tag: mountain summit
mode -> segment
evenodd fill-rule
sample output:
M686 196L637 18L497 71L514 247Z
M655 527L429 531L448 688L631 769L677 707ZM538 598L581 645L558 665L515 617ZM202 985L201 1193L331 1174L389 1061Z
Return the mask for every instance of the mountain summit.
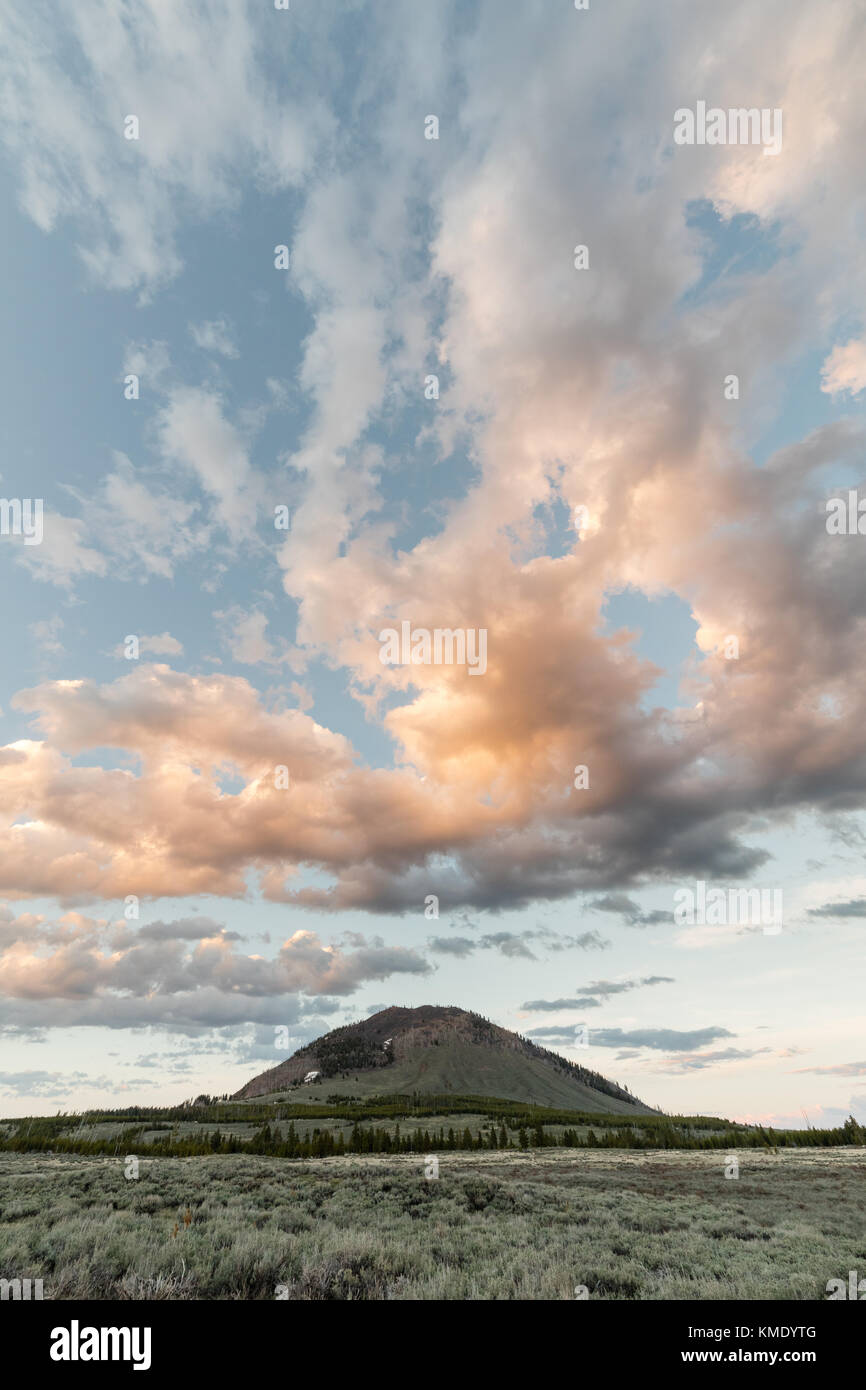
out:
M322 1100L322 1085L327 1082L327 1095L362 1096L422 1093L492 1096L558 1108L609 1113L650 1113L625 1088L478 1015L459 1008L427 1005L416 1008L389 1007L362 1021L333 1030L298 1050L292 1057L255 1077L236 1094L236 1100L291 1091L293 1100Z

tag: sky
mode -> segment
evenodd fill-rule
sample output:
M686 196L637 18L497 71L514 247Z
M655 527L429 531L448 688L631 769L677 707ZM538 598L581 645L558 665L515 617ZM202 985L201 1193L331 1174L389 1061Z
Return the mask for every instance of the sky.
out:
M710 1L572 0L323 0L93 1L84 7L0 0L0 191L6 319L0 376L0 1114L19 1115L228 1093L308 1040L388 1005L451 1004L476 1011L618 1081L664 1110L800 1126L866 1119L864 944L866 940L866 537L856 530L866 439L866 206L864 192L866 13L844 0ZM779 142L744 137L728 111L778 113ZM699 104L720 114L724 140L679 140Z

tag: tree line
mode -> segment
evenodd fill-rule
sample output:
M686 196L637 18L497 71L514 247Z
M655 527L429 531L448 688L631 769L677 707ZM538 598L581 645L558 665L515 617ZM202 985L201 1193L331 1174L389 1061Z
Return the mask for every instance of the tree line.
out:
M185 1157L218 1154L253 1154L292 1159L302 1159L368 1153L396 1154L453 1151L505 1150L524 1151L552 1147L575 1149L637 1149L722 1150L751 1148L777 1151L781 1148L856 1145L866 1144L866 1129L851 1117L837 1129L776 1130L761 1127L729 1128L720 1133L695 1133L669 1122L644 1127L634 1121L600 1130L567 1128L559 1135L548 1132L542 1122L515 1128L493 1122L473 1133L469 1126L402 1131L399 1122L393 1130L384 1126L368 1127L355 1123L348 1137L340 1130L315 1127L309 1135L300 1135L292 1121L285 1133L266 1122L249 1140L217 1130L199 1135L182 1136L171 1132L147 1144L142 1137L147 1126L131 1126L112 1138L94 1139L27 1130L0 1138L0 1151L122 1155Z

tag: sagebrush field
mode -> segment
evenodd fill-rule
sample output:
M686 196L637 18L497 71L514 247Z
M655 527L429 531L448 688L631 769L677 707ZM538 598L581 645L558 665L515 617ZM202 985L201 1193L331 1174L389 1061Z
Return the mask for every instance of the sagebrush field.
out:
M725 1178L726 1155L712 1152L483 1152L440 1155L438 1179L425 1178L425 1160L413 1155L345 1156L308 1163L248 1155L139 1159L138 1179L127 1179L123 1159L80 1155L0 1154L0 1278L42 1278L45 1298L329 1300L370 1299L574 1299L582 1285L591 1299L824 1299L827 1281L866 1266L866 1225L863 1218L866 1148L740 1152L738 1178Z

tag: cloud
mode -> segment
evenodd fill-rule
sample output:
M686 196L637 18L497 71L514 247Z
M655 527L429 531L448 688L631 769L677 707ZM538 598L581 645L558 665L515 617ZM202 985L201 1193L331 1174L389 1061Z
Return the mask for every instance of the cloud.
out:
M820 918L857 918L866 917L866 899L856 899L837 903L827 904L821 907L808 909L808 915Z
M228 941L242 939L238 933L227 931L223 925L209 918L197 917L196 918L180 919L171 922L157 921L140 927L137 934L137 940L173 941L188 940L202 940L216 937Z
M32 1070L0 1073L0 1092L11 1096L56 1097L66 1097L80 1093L86 1087L113 1094L118 1090L116 1078L105 1075L93 1076L81 1071L66 1073ZM155 1086L161 1083L152 1079L136 1079L135 1086Z
M432 951L443 954L451 954L464 958L478 950L494 950L506 958L538 959L529 944L534 943L543 950L555 953L567 950L590 950L605 949L610 943L604 941L596 932L588 932L576 937L541 928L527 930L517 933L506 931L484 934L476 938L452 937L438 937L430 939L429 946Z
M600 7L593 43L577 44L574 9L481 2L465 13L392 1L358 12L363 51L378 57L333 71L332 44L343 21L316 7L286 17L217 0L204 13L167 13L155 0L122 13L107 0L72 9L59 22L37 7L4 6L8 24L0 131L10 148L25 212L44 229L73 236L98 283L152 293L180 270L180 219L229 217L250 188L293 189L292 222L256 251L278 295L302 308L306 329L295 384L304 411L280 461L298 492L293 528L276 552L284 594L297 608L296 649L339 673L391 742L394 768L365 768L346 742L298 712L271 715L250 687L221 680L142 672L136 685L105 688L75 677L19 694L19 709L34 713L42 740L16 740L0 841L0 884L20 893L64 892L66 902L124 889L145 895L242 894L257 875L267 898L320 911L417 912L430 891L452 908L501 909L595 893L636 928L664 922L625 892L680 877L746 879L770 852L753 835L805 808L842 819L866 803L863 645L850 640L866 614L858 550L825 532L819 504L828 471L863 461L864 428L836 419L755 467L743 441L764 435L789 367L838 337L866 275L844 249L857 245L863 118L839 120L838 92L860 80L863 30L844 6L789 16L784 0L729 6L729 25L706 47L706 6L682 7L650 22L644 6ZM81 521L48 511L43 546L19 547L21 562L64 587L118 575L169 579L180 564L208 557L208 584L241 549L249 564L264 550L255 526L269 501L252 456L254 415L235 409L230 391L180 379L159 344L140 350L155 395L152 470L118 458ZM603 620L606 596L631 589L683 603L698 627L677 710L652 704L658 668ZM776 159L742 146L675 148L671 112L691 98L697 71L724 107L754 89L785 108L785 147ZM377 632L405 619L417 626L485 628L489 637L488 673L474 680L456 666L383 667ZM728 234L739 217L753 225L772 254L713 276L713 247L695 209ZM249 604L241 627L228 622L238 661L283 655ZM406 507L416 442L447 481L429 508ZM586 505L593 522L552 553L543 518ZM424 142L418 110L446 94L442 142ZM103 745L103 715L120 768L82 767L76 753ZM720 385L734 362L748 388L735 425ZM529 35L538 72L529 100L502 104L502 90L523 90ZM277 236L290 238L292 270L278 277L270 259ZM281 58L303 53L288 96L278 86ZM290 765L301 797L276 793L275 765ZM424 402L421 388L428 365L442 376L440 401ZM142 124L140 141L124 141L122 117L133 103ZM244 788L224 792L214 769L239 768ZM629 101L610 108L630 54ZM574 241L590 246L590 271L575 270ZM826 384L857 383L838 357ZM533 951L532 940L502 938L498 949ZM723 641L736 633L741 657L727 661ZM572 785L575 765L591 770L587 789Z
M725 1048L676 1057L657 1068L660 1072L685 1073L702 1070L723 1064L730 1061L748 1060L754 1057L768 1054L772 1050L767 1048L751 1049Z
M779 1129L833 1128L842 1126L851 1114L863 1121L866 1117L866 1096L853 1096L848 1107L811 1105L798 1112L782 1113L773 1111L738 1113L732 1116L738 1123L753 1124L773 1127Z
M84 576L104 577L109 570L105 556L86 543L87 530L84 521L45 509L43 520L43 539L41 544L32 546L22 545L18 552L19 560L28 565L35 578L67 588Z
M195 918L149 924L136 931L129 925L67 913L55 922L30 917L17 921L6 918L0 930L0 985L6 1029L26 1030L41 1026L161 1027L164 1031L185 1031L250 1023L291 1025L307 1014L332 1011L334 1001L319 996L348 997L369 980L385 980L395 974L428 975L432 969L416 950L388 946L378 937L369 940L356 932L342 942L326 944L312 931L296 931L282 945L273 959L239 953L235 946L240 937L207 918Z
M479 944L482 949L492 949L497 951L506 958L515 958L536 959L535 955L529 947L528 941L533 939L533 933L528 932L522 933L501 932L488 934L481 938Z
M680 1030L665 1028L624 1030L617 1028L602 1029L593 1028L590 1033L591 1046L610 1048L633 1047L660 1051L689 1052L723 1038L734 1036L729 1030L717 1027L707 1027L702 1029ZM583 1025L571 1025L533 1029L527 1034L530 1038L554 1041L575 1040Z
M606 895L589 903L590 910L614 913L622 916L630 927L644 927L672 921L672 912L657 910L644 912L636 902L623 893L615 893Z
M224 317L215 320L189 325L189 331L197 346L205 351L218 353L228 358L236 358L240 355L234 339L232 329Z
M158 635L137 634L139 647L139 652L143 655L182 655L184 648L181 642L166 631ZM122 657L126 656L123 642L116 649L116 654Z
M78 504L82 513L79 519L46 510L44 539L40 546L22 547L18 557L28 564L36 578L69 590L86 577L105 578L111 575L112 580L155 576L172 579L178 563L206 548L212 531L199 515L200 503L167 490L159 479L146 469L136 469L127 456L117 450L113 456L114 469L106 474L93 494L87 495L67 484L66 491Z
M435 937L428 940L428 949L437 954L452 955L462 959L472 954L478 948L478 942L469 938L459 937Z
M50 618L32 624L32 633L42 650L48 655L64 655L66 650L58 635L64 629L64 622L60 615L55 614Z
M268 616L259 608L245 609L240 605L233 605L229 610L214 612L214 618L221 628L221 639L234 661L244 665L278 665L285 662L291 663L293 654L289 645L284 639L275 646L267 636Z
M63 893L65 901L102 897L244 894L250 870L259 874L267 898L324 910L420 911L430 891L449 903L494 907L568 896L594 879L608 880L644 870L655 848L658 872L715 859L726 867L755 860L708 832L722 812L715 802L701 827L693 807L682 827L655 813L646 824L633 799L616 794L604 814L576 814L561 789L523 786L499 800L483 795L467 759L428 767L426 779L411 764L381 770L362 768L348 742L296 709L270 711L245 679L223 675L194 676L143 663L108 685L80 679L49 682L15 696L13 707L32 716L39 739L19 740L5 748L10 770L0 794L11 823L0 834L0 889L9 893ZM598 932L568 937L523 935L512 949L603 949ZM330 887L297 886L292 880L301 864L314 864L334 877ZM82 753L107 746L118 750L118 769L82 765ZM612 894L593 903L598 910L633 912L633 900ZM518 808L539 797L529 825L519 824ZM658 799L658 784L648 780L637 798ZM222 783L227 770L240 785L230 794ZM735 778L727 795L740 799L744 790ZM288 785L277 785L277 768L289 769ZM489 934L493 945L510 948L503 934Z
M587 991L592 994L607 997L618 995L639 988L658 984L675 982L672 977L658 976L648 976L624 981L594 981L586 986Z
M541 999L524 1002L521 1006L521 1010L532 1012L558 1011L569 1009L575 1009L596 1008L601 1006L600 1000L590 996L566 998L554 1000L545 1000Z
M181 464L190 470L206 494L214 501L216 518L234 540L252 532L256 514L256 498L258 487L249 464L247 444L236 427L227 419L222 398L218 393L195 387L176 387L169 394L167 402L159 414L158 429L161 451L168 462Z
M229 0L215 0L204 8L167 10L156 0L142 0L133 14L119 11L112 0L94 0L94 4L57 15L33 6L24 11L4 2L3 139L15 158L22 208L44 232L66 227L93 279L113 289L154 289L179 273L182 263L177 243L183 214L193 209L199 218L234 208L238 202L238 174L241 169L277 191L301 182L332 124L316 91L316 77L301 64L289 92L277 90L262 61L262 48L281 44L273 24L254 22L254 12ZM132 106L140 124L139 139L124 139L125 119Z
M825 1075L852 1076L866 1076L866 1061L861 1061L824 1066L819 1066L797 1069L797 1073Z
M586 992L583 996L567 999L528 1001L521 1005L521 1009L532 1012L557 1011L563 1009L600 1007L602 1000L643 987L666 983L675 983L674 977L656 976L649 976L627 981L595 981L585 987Z
M836 345L823 365L821 391L833 395L844 393L856 395L866 389L866 339L853 339L842 345Z

